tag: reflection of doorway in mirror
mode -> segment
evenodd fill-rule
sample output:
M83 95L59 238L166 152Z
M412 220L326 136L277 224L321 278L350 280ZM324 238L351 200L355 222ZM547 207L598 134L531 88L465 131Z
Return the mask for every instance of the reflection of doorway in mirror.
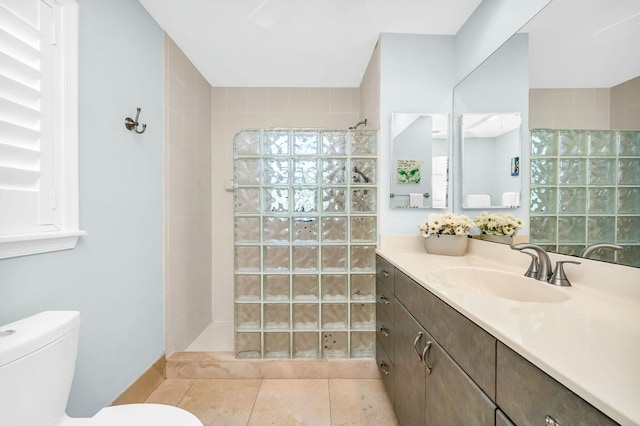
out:
M447 204L447 189L448 157L446 156L434 156L432 159L432 208L446 208Z
M519 176L520 172L520 161L519 157L513 157L511 160L511 176Z

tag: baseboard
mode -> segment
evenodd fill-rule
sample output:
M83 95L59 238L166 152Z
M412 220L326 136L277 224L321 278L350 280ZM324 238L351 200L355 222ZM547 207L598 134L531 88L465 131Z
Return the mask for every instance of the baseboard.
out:
M155 362L137 379L114 400L111 405L118 405L144 402L159 385L163 382L166 377L166 358L164 354Z

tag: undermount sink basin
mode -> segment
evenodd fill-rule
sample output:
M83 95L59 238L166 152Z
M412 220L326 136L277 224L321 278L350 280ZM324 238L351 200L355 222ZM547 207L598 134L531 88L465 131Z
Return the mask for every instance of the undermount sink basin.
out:
M499 270L467 267L441 269L433 273L433 277L443 284L479 294L512 300L520 302L559 303L569 299L567 294L553 285L547 284L525 276Z

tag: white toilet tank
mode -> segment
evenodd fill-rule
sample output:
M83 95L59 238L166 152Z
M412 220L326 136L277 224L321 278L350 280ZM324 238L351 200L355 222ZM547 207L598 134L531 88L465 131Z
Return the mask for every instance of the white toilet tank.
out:
M78 344L80 317L79 313L74 311L47 311L0 327L0 424L15 426L51 426L56 424L64 415L73 378Z

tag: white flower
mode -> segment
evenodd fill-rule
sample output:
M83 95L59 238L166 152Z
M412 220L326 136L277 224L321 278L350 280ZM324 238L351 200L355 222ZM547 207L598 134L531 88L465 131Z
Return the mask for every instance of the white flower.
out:
M483 212L475 217L474 221L481 233L489 235L501 235L512 236L516 235L518 230L522 228L523 224L522 220L515 217L509 214Z
M463 215L448 213L441 214L437 213L432 213L424 221L419 224L418 229L421 235L426 238L427 237L438 234L445 235L468 235L470 231L475 225L469 218Z

